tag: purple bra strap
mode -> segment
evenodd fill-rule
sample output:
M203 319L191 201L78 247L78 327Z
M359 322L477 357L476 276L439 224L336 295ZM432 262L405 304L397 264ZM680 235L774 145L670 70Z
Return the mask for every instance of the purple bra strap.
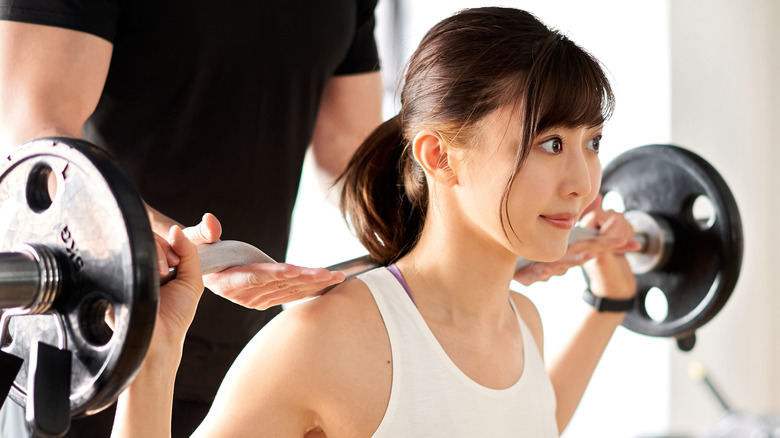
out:
M398 267L394 264L389 264L387 268L399 282L402 286L414 304L414 300L411 295L409 288Z

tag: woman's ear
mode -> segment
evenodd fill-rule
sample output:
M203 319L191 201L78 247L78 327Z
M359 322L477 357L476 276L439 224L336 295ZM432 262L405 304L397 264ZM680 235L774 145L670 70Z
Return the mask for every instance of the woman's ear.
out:
M450 158L448 154L448 144L437 131L426 129L417 133L414 138L412 144L414 157L424 170L429 179L450 186L457 184L457 177L454 171L450 165Z

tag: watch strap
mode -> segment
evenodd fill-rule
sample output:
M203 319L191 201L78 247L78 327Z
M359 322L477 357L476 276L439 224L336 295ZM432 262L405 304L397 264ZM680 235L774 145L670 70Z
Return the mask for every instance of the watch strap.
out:
M586 288L583 294L583 300L595 308L598 312L624 312L633 309L637 300L635 296L629 299L622 300L612 299L604 297L596 297L589 288Z

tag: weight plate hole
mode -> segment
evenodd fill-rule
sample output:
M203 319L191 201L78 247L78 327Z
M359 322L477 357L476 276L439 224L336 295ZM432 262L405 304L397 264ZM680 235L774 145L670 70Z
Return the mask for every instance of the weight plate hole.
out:
M114 310L110 302L104 298L100 297L93 297L88 299L82 304L79 314L79 322L84 339L91 344L98 346L104 346L110 341L113 335L113 331L106 320L113 322L115 317Z
M47 210L51 206L57 191L57 180L52 168L45 164L38 164L31 172L28 178L26 190L27 203L32 210L37 213L41 213Z
M656 287L652 287L647 293L645 297L644 304L645 310L648 316L654 321L660 323L664 321L668 317L669 305L666 295L662 290Z
M602 207L606 210L613 210L619 213L625 213L626 209L624 201L622 196L618 192L614 191L610 191L603 195Z
M716 218L716 213L712 201L705 195L699 195L692 201L690 209L690 214L693 222L703 230L708 230L714 225Z

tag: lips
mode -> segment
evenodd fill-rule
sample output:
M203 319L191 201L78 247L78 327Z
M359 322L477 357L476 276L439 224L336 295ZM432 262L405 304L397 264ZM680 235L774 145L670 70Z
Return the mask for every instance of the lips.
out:
M560 214L544 215L540 215L540 218L549 224L557 228L568 230L570 230L575 226L576 222L576 215L569 213L558 213Z

